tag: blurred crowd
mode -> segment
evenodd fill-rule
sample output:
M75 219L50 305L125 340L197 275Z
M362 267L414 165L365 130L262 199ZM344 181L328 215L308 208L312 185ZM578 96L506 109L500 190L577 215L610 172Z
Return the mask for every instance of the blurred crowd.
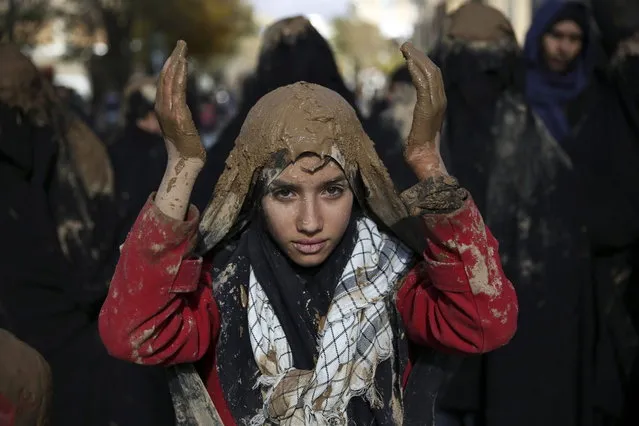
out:
M518 44L510 22L499 10L471 1L450 14L431 57L443 72L448 104L441 145L447 168L472 195L499 244L505 272L516 288L520 306L518 332L510 344L490 354L462 359L438 392L435 424L447 426L610 426L639 424L639 173L639 8L631 1L594 2L592 10L577 2L548 1L536 12L523 47ZM15 45L1 44L0 55L0 234L5 239L0 249L0 425L103 426L168 426L176 423L164 369L125 363L109 356L98 337L97 320L122 243L142 206L161 181L168 158L155 112L156 76L134 75L123 93L112 93L92 109L71 90L53 85L51 76L41 72ZM209 155L191 198L200 211L206 206L249 109L267 92L298 81L314 82L338 92L356 109L360 101L343 80L329 44L304 17L291 17L271 25L264 33L257 67L236 92L220 86L203 93L192 83L186 98ZM388 77L386 88L360 118L399 191L418 181L403 160L402 142L409 134L416 94L407 68L401 67Z

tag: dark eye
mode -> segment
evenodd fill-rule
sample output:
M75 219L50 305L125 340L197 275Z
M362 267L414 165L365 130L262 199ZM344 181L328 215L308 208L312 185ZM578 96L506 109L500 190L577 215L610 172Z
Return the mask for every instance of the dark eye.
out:
M272 192L272 196L278 200L289 200L293 198L294 196L294 192L289 189L283 188L279 188L281 189L276 189Z
M344 193L344 189L342 186L336 185L331 185L326 188L324 192L330 198L338 198Z

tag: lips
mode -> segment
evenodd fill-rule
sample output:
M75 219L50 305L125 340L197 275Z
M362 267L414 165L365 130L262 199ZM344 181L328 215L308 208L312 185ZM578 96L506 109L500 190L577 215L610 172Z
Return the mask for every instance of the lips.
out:
M316 254L322 250L325 246L328 240L301 240L293 242L293 246L301 253L307 255L311 255Z

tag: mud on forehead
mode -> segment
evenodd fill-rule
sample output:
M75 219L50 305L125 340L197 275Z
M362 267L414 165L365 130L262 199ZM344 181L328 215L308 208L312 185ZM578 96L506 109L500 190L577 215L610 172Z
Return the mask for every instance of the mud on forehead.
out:
M297 157L294 161L290 162L287 158L287 152L281 151L273 157L272 163L262 169L260 178L266 188L275 180L279 178L288 168L303 160L305 165L300 165L300 169L304 172L312 175L324 169L331 164L335 165L340 172L346 176L343 167L337 159L331 156L321 156L314 152L304 152ZM338 151L336 156L341 157Z
M340 95L323 87L306 83L298 83L272 91L262 98L248 114L236 143L237 152L242 153L251 166L256 167L265 166L273 154L283 150L288 151L287 162L292 162L304 153L314 153L321 157L330 156L343 168L356 159L355 154L362 151L363 129L354 110Z

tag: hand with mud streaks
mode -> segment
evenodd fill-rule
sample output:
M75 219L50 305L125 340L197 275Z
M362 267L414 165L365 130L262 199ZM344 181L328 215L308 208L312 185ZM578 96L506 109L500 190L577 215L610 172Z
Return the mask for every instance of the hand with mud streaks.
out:
M168 157L168 161L164 176L155 197L155 204L164 214L176 220L184 220L188 209L191 195L195 181L203 166L206 158L206 154L189 110L186 104L186 91L187 69L186 55L187 47L185 41L178 41L174 50L163 67L158 84L158 91L156 99L155 109L165 140Z
M448 175L440 154L440 134L447 103L441 71L426 55L418 50L410 43L404 43L401 47L401 51L406 61L412 80L417 92L417 100L413 115L412 127L404 147L404 155L407 162L421 181L431 177Z
M187 67L187 46L185 42L180 40L167 60L164 65L159 78L155 109L167 147L169 158L198 159L204 164L206 155L186 101Z

